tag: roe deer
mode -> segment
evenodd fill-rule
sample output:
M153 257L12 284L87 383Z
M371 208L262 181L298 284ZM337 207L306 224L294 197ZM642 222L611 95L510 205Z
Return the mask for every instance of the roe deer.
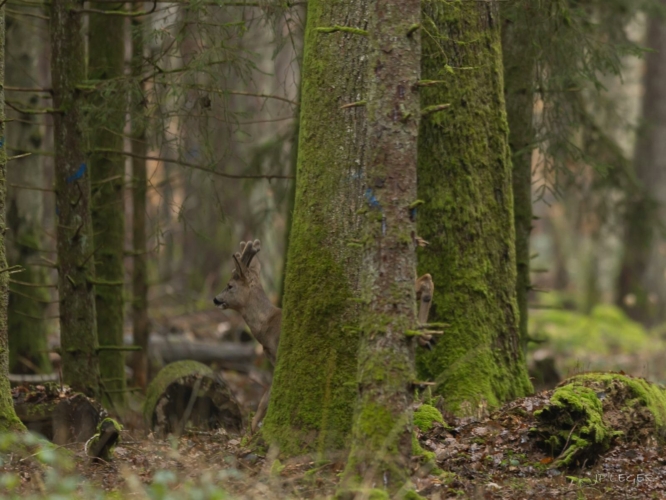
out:
M281 327L282 310L271 303L260 282L260 262L254 258L261 248L259 240L255 238L254 242L241 242L241 252L233 254L234 268L232 276L224 290L213 299L214 304L222 309L231 309L240 313L254 337L263 347L271 363L275 366ZM270 393L270 387L262 397L251 425L252 432L256 431L266 412Z
M254 258L261 248L259 239L252 242L241 242L241 252L233 254L234 268L232 276L224 290L213 299L214 304L222 309L231 309L239 312L245 321L254 337L263 347L271 363L275 365L277 351L281 327L281 309L276 307L271 303L260 282L260 262Z
M239 312L247 324L253 336L262 346L272 364L275 365L281 328L282 311L271 303L260 282L260 263L255 257L261 248L259 239L252 242L241 242L241 251L233 254L234 268L232 276L224 290L213 299L214 304L222 309L231 309ZM434 284L430 274L425 274L416 280L415 285L417 299L419 303L418 321L422 324L426 324L434 290ZM270 387L262 397L252 423L252 433L256 430L267 409L270 392ZM430 348L430 335L424 335L418 339L420 345Z

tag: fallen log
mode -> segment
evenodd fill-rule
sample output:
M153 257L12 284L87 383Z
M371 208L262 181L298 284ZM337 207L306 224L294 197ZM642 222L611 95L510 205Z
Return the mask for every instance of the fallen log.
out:
M175 340L158 337L152 337L149 344L149 357L159 366L183 360L192 360L207 364L216 363L225 369L231 369L242 372L248 371L256 355L255 346L251 343L220 342L216 343L199 342L180 339ZM27 384L42 384L50 382L57 382L61 379L58 373L48 374L9 374L9 379L12 385ZM126 339L125 345L131 345L131 339Z
M151 337L149 347L149 356L165 364L183 360L193 360L204 364L219 363L250 364L256 355L255 346L251 343L220 342L212 343L184 340L179 339L175 340L161 337Z
M171 434L180 435L188 428L207 431L222 428L232 432L240 432L243 427L243 417L239 405L232 392L222 378L214 373L209 367L199 362L186 360L169 364L160 371L148 387L144 407L144 418L149 427L159 438Z

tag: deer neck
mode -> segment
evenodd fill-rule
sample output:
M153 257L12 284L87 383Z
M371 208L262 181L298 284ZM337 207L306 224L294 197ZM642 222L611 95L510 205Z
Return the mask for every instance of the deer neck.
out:
M268 326L270 319L280 310L272 304L260 285L241 313L250 330L257 340L262 343L262 338Z

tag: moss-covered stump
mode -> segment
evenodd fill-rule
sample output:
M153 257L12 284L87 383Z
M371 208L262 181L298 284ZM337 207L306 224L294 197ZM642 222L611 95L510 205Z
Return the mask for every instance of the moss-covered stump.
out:
M113 452L116 446L120 441L120 434L123 426L111 418L106 418L101 421L97 427L96 434L87 441L85 448L87 455L94 459L101 459L108 462L113 456Z
M180 435L187 427L202 430L211 430L224 427L227 431L239 432L243 426L243 419L239 405L227 384L207 366L195 361L180 361L168 365L162 369L148 387L144 409L144 418L151 429L160 437L170 434Z
M666 390L643 379L615 373L588 373L573 377L560 384L551 397L549 405L533 413L537 419L537 426L534 430L543 446L555 457L557 466L577 467L592 463L617 440L642 441L653 438L663 442L666 437Z
M44 385L28 386L23 386L12 389L12 395L16 414L28 430L41 434L46 438L59 445L77 442L85 442L93 436L99 423L107 415L100 404L82 394L74 392L68 387L60 388L58 384L49 383Z

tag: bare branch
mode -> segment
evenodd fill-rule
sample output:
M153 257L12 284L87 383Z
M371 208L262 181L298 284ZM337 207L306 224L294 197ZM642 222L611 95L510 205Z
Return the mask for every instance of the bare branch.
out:
M226 178L235 179L294 179L293 176L274 174L242 174L230 174L218 171L212 168L207 167L179 160L159 157L139 155L129 152L102 148L98 148L92 152L98 152L113 153L146 160L166 162L201 171L208 172L214 175Z

